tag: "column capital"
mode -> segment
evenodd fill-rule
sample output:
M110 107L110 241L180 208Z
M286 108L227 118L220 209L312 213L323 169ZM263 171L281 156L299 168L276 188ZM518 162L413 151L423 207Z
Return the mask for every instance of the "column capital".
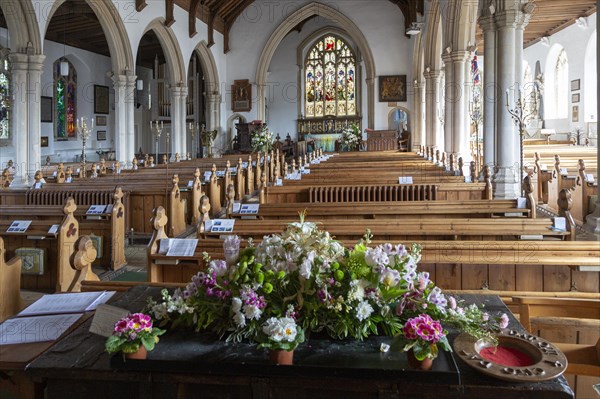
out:
M11 65L11 69L14 71L26 71L30 68L29 67L28 55L26 54L13 52L8 55Z
M171 94L175 96L180 96L182 97L187 96L188 89L187 86L171 86L170 89Z
M423 75L427 81L428 80L440 79L441 75L442 74L440 70L431 70L427 71L427 69L423 74Z
M478 23L484 33L493 32L496 30L496 24L495 17L492 15L485 15L487 16L483 16L478 19Z
M113 85L116 87L123 87L127 84L128 78L128 76L126 75L119 75L115 74L111 76L111 80L113 81Z
M31 71L42 71L43 67L44 60L46 59L46 56L42 54L38 54L40 55L28 55L29 69Z
M514 9L510 9L508 10L504 10L496 13L495 16L496 27L499 29L508 28L516 29L519 22L520 23L522 11Z

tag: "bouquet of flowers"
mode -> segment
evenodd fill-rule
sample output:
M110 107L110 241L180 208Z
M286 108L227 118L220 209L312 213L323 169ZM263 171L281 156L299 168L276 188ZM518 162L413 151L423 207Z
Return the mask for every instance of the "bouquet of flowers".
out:
M258 245L240 249L240 241L236 236L226 239L224 245L227 261L207 259L208 269L194 276L186 288L170 294L166 289L162 291L162 302L158 303L149 298L150 313L162 323L183 324L199 330L210 330L229 341L238 342L245 339L256 342L262 347L291 350L304 340L304 332L324 332L336 339L350 337L362 339L372 334L382 334L396 337L396 347L402 350L417 348L419 353L431 356L437 354L437 343L443 350L449 350L442 325L452 326L480 338L487 338L493 342L493 335L507 318L499 319L491 318L475 305L464 307L454 298L446 295L430 280L428 272L417 271L421 248L417 244L408 248L402 245L385 244L371 247L371 235L368 231L360 242L351 249L346 249L326 232L320 230L315 223L306 222L302 213L299 222L292 223L280 234L266 235Z
M268 129L266 125L263 125L261 128L251 133L251 146L253 151L257 152L262 151L266 151L270 150L272 146L274 141L272 132Z
M159 336L165 333L165 330L154 327L150 316L142 313L134 313L126 316L118 321L115 325L113 334L107 340L105 344L106 350L110 353L121 352L125 354L136 353L142 345L149 351L153 350L155 346L159 341Z
M359 144L361 140L361 134L359 129L356 124L352 124L349 128L342 130L339 140L343 148L344 148L348 151L352 151L356 149Z

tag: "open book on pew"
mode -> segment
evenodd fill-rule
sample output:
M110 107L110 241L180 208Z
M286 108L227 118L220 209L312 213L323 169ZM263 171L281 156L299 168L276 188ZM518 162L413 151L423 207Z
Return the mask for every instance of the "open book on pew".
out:
M23 310L17 315L18 317L54 314L81 313L95 310L99 305L107 302L115 293L115 291L99 291L95 292L79 292L71 293L49 294L44 295L35 302Z
M173 257L173 259L160 259L156 260L156 264L179 264L179 257L188 257L193 256L198 242L198 239L186 239L164 238L160 240L158 253L169 257Z

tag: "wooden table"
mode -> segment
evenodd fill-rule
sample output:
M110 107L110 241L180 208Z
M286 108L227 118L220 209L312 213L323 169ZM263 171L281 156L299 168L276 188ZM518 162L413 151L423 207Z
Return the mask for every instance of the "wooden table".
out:
M335 342L333 352L346 348L344 360L337 356L325 357L321 342L309 340L296 349L294 366L273 366L268 363L266 353L256 350L254 346L209 340L204 336L187 333L167 333L154 351L149 354L149 360L124 363L117 357L113 357L104 352L104 338L88 333L89 320L28 366L28 374L36 381L45 384L47 398L155 398L176 397L231 398L299 398L316 397L339 398L484 398L488 399L535 398L573 398L573 393L563 377L541 383L508 383L480 374L450 354L442 355L454 370L423 372L392 370L397 366L402 367L400 359L392 363L396 365L381 368L382 358L389 355L378 353L375 349L366 355L367 360L352 355L353 348L374 345L375 341L360 344L353 341ZM131 289L112 304L134 311L143 308L148 296L158 297L161 288L139 286ZM509 312L498 297L464 295L467 301L484 303L490 313ZM522 329L513 317L511 328ZM375 364L369 371L367 363Z

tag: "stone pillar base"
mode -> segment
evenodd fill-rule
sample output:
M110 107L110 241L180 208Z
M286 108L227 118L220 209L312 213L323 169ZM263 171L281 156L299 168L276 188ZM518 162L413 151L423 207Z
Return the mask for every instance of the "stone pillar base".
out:
M521 190L520 187L521 185L513 167L498 167L498 170L493 177L493 181L494 199L514 199L520 197Z

